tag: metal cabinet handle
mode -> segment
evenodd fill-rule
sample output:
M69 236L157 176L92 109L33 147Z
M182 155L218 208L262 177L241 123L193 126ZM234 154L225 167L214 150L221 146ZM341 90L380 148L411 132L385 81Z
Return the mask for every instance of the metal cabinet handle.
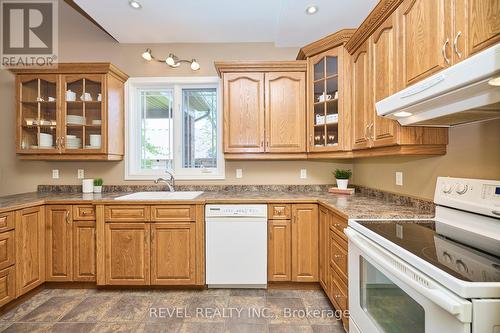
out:
M370 125L366 125L365 128L364 132L364 136L365 140L368 140L367 132L368 130L368 126Z
M458 49L458 40L462 33L460 30L455 37L454 40L453 44L454 52L459 56L457 57L462 58L462 54Z
M500 211L494 210L493 209L492 214L499 216L500 216Z
M264 141L262 140L260 144L261 147L264 147Z
M68 223L70 223L69 218L69 211L66 211L66 213L65 217L66 223L70 224Z
M449 38L448 37L442 47L442 53L443 57L448 65L449 63L450 65L450 59L447 57L446 52L447 45L448 45L450 41L449 42Z
M374 127L374 123L371 123L368 127L369 140L370 138L373 142L375 139L375 135L373 129L372 131L371 129L375 128ZM371 134L370 136L370 130L371 130Z

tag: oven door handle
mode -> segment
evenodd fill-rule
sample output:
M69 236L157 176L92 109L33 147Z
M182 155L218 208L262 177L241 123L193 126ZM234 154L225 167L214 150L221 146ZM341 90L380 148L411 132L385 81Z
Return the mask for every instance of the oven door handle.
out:
M370 257L377 264L382 267L404 283L448 312L464 323L470 323L472 320L472 306L471 302L460 298L442 287L426 276L422 274L405 262L369 240L348 227L345 232L351 242L362 251L364 255Z

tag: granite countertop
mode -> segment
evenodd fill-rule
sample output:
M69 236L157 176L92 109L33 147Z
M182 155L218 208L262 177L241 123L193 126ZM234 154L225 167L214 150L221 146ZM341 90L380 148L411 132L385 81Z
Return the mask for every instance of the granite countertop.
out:
M260 191L228 191L206 192L194 200L177 200L176 203L202 204L219 203L269 203L276 202L319 203L335 210L346 218L430 218L434 216L433 206L432 202L424 202L416 205L403 200L389 200L384 197L362 193L357 193L353 195L336 195L325 192L273 191ZM158 201L114 201L115 198L131 192L107 192L99 194L32 192L15 195L0 197L0 212L20 209L43 204L76 204L87 203L142 204L160 203Z

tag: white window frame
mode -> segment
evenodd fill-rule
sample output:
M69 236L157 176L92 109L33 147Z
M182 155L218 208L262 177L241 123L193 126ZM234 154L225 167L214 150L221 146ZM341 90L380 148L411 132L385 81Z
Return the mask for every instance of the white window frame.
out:
M135 77L128 80L125 85L125 180L153 180L166 175L165 170L148 170L140 169L140 134L141 114L139 108L138 91L145 88L156 89L173 89L174 104L173 109L173 144L174 168L169 171L174 173L176 180L220 180L225 179L225 163L222 150L222 110L220 82L219 77ZM182 168L182 112L181 108L182 96L182 88L215 88L217 95L217 168Z

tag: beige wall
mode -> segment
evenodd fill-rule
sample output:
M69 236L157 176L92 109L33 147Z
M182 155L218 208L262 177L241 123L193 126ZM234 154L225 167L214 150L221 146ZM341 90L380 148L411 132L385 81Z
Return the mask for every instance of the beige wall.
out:
M443 176L472 178L493 179L500 180L500 120L467 125L450 129L448 151L446 155L437 157L387 157L355 160L353 176L356 184L367 186L380 189L429 199L433 199L436 177ZM395 186L395 171L403 171L403 186Z
M140 56L146 47L151 47L155 55L162 57L172 52L182 58L196 58L202 69L194 74L201 76L217 76L213 64L214 60L287 60L294 59L298 50L294 48L277 48L271 43L223 44L187 44L129 45L119 44L69 7L64 1L60 1L60 42L59 57L61 62L74 62L111 61L131 76L179 76L194 75L188 65L174 70L161 63L146 63ZM13 75L3 70L0 73L0 101L1 105L0 124L0 195L4 195L36 190L36 184L77 184L81 182L76 178L77 168L84 168L87 177L102 177L107 184L123 184L124 162L49 162L21 161L16 157L14 144L15 132L14 86ZM330 171L343 164L336 164L329 162L288 161L284 162L226 162L226 180L222 183L239 184L299 184L304 183L321 184L334 182ZM51 180L51 169L60 169L60 180ZM308 172L308 179L304 180L299 179L300 168L306 168ZM235 179L235 168L243 168L243 179ZM345 167L352 168L352 164L347 160Z
M354 168L354 183L400 193L432 199L436 176L453 176L500 179L500 121L457 127L450 131L450 142L447 155L439 157L397 157L366 159L353 161L335 162L291 161L277 162L226 162L226 184L299 184L304 183L317 184L334 182L331 173L336 167ZM216 75L213 65L214 60L279 60L294 59L298 50L294 48L276 48L271 44L256 43L246 44L195 44L129 45L119 44L60 1L60 61L112 61L131 76L177 76L194 75L187 65L173 71L161 63L146 63L139 57L146 47L151 47L159 57L173 52L182 58L196 57L202 68L196 75L205 76ZM0 195L34 191L37 184L79 184L76 175L78 167L85 169L87 177L103 177L107 184L123 184L124 162L47 162L21 161L16 157L14 144L15 132L14 87L13 76L5 71L0 71ZM404 186L394 186L395 171L404 171ZM59 168L61 179L51 180L51 169ZM300 168L308 168L308 180L299 179ZM242 168L244 176L241 180L234 178L235 168Z

